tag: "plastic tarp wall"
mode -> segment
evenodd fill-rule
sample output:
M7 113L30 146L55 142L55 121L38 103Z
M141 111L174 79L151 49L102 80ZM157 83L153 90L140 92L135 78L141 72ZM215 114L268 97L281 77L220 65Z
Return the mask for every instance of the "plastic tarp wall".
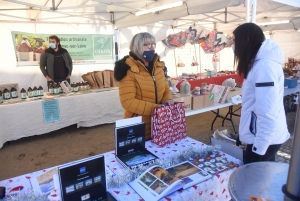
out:
M11 35L11 31L15 31L37 33L50 34L48 35L57 34L113 34L113 29L111 25L87 24L47 24L19 23L0 23L0 36L1 40L0 57L0 84L8 83L12 83L16 82L19 83L19 88L25 88L26 90L30 87L37 86L41 85L44 89L47 89L46 80L42 74L40 70L39 66L21 66L17 67L16 60L16 56L14 51L14 47ZM71 78L71 82L76 82L81 81L81 75L87 72L96 70L113 69L114 64L93 64L89 65L83 64L85 65L73 65L73 70Z

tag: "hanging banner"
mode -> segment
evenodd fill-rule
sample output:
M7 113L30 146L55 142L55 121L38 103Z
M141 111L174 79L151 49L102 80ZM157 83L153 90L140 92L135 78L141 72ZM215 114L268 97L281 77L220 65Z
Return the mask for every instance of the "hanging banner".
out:
M114 63L113 35L87 34L54 34L60 38L60 43L63 48L67 49L73 61L73 64L85 64L108 63ZM11 32L15 50L17 62L17 66L35 65L39 65L40 56L49 46L49 38L50 34L46 34L30 33L13 31Z

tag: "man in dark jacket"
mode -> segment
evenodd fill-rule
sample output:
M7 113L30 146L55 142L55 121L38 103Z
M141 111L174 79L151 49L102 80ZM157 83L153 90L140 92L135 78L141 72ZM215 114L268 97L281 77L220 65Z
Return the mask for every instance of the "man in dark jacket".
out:
M70 79L73 67L72 60L67 50L61 47L60 43L60 39L56 36L54 35L49 37L49 48L45 50L45 52L41 54L40 61L40 68L43 74L47 80L48 82L48 87L51 82L53 82L57 83L66 80L70 83Z

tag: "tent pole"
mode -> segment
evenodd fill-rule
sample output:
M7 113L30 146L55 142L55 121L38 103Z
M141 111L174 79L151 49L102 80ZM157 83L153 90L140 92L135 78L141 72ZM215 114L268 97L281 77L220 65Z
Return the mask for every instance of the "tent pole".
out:
M253 0L252 3L252 23L256 23L256 14L257 0Z
M294 136L292 148L291 153L290 165L289 166L288 175L286 184L282 187L282 189L285 195L285 201L295 201L300 199L300 182L299 184L300 178L300 168L299 170L300 164L300 153L299 155L300 149L300 110L298 106L296 117L294 132Z
M200 74L202 71L201 66L202 68L201 61L201 52L200 54L201 51L200 46L201 42L199 45L199 60L200 70Z
M246 22L250 22L250 0L246 0Z
M55 8L55 0L52 0L52 9L54 12Z

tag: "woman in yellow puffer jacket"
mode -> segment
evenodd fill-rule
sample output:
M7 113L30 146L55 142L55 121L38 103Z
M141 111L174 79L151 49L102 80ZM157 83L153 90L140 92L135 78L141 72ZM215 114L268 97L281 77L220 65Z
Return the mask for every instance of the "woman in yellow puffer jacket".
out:
M154 50L156 46L155 39L151 34L144 32L135 35L130 44L130 50L129 55L120 60L115 63L114 76L117 81L119 81L119 91L120 101L124 110L124 118L129 118L138 116L142 116L142 121L146 123L146 140L151 139L151 116L154 108L159 106L162 104L173 104L171 92L166 81L163 69L165 65L164 62L159 61L159 57Z

